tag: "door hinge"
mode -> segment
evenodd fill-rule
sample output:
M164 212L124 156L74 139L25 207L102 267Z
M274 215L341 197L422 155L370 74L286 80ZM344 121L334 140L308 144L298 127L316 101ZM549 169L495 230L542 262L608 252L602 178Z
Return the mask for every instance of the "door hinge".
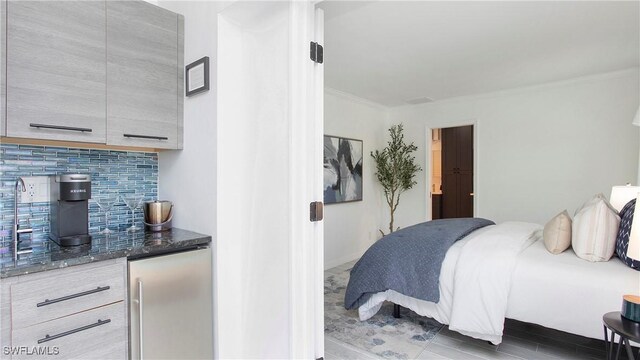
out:
M315 222L323 220L323 202L320 201L310 202L310 220L311 222Z
M316 63L322 64L323 62L323 46L315 42L310 42L310 59Z

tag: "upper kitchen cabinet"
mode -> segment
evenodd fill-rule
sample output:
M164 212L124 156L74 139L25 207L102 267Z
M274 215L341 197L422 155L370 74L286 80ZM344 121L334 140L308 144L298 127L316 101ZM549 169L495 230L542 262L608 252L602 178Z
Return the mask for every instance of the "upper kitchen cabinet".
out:
M105 2L93 1L7 1L6 60L6 136L24 138L102 143L106 142L106 79Z
M107 144L118 145L174 149L182 147L182 107L183 95L182 90L183 56L183 19L180 15L141 1L108 1L106 5L107 21Z

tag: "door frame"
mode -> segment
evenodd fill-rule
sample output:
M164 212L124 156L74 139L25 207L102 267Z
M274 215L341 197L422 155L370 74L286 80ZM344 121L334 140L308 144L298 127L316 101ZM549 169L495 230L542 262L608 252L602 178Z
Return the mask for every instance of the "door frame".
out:
M277 357L303 359L315 359L324 355L323 292L323 222L310 222L310 202L322 200L322 110L323 106L322 65L314 63L309 56L309 45L323 29L315 4L307 1L288 0L281 2L247 2L235 1L218 12L217 83L217 200L216 304L217 318L215 358ZM287 151L277 165L288 186L283 192L286 198L274 205L268 202L274 197L261 198L265 184L255 182L257 170L264 172L264 157L255 157L252 153L231 151L239 134L257 144L267 143L267 125L287 138L277 144L279 153ZM264 49L256 47L256 42L271 49L277 45L279 60L288 62L285 78L270 87L254 87L246 70L266 72L253 52ZM278 91L274 110L267 112L269 124L252 114L257 111L252 101L270 89ZM232 309L254 302L258 292L270 300L268 309L243 308L239 317ZM263 271L269 262L278 264L277 272ZM272 206L278 206L278 219L268 217ZM273 43L254 40L253 35L268 37ZM232 196L245 190L243 186L251 191L252 196ZM272 241L271 232L277 232L279 239ZM248 96L243 93L244 88L254 90ZM246 219L261 220L248 225Z
M290 181L292 189L291 207L290 267L290 302L291 306L290 329L290 353L292 358L324 358L324 224L323 220L312 222L309 218L309 206L312 201L323 201L323 139L324 117L324 65L311 61L309 57L309 47L310 41L324 44L324 13L315 3L291 1L290 55L292 63L290 74L290 112L293 119L307 119L307 121L291 121L291 149L303 149L307 151L292 154L290 166Z
M470 125L474 127L473 136L473 162L473 181L474 195L473 214L474 217L478 216L480 199L478 188L479 181L479 154L480 146L479 135L480 121L475 118L471 119L455 120L437 120L426 125L425 136L425 167L427 168L425 172L425 201L428 205L426 211L425 217L427 221L432 220L432 179L433 173L431 164L432 146L432 130L437 129L466 126Z

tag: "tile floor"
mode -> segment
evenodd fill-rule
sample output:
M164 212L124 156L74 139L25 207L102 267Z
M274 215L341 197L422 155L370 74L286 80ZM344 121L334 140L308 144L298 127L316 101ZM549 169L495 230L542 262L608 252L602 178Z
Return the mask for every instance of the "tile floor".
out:
M355 262L350 262L326 271L325 276L325 359L431 359L476 360L499 359L583 359L588 360L605 359L604 342L512 320L506 320L503 342L498 346L462 335L449 329L428 318L422 317L404 308L401 319L394 319L391 315L392 304L388 304L382 308L380 312L367 322L359 322L356 311L345 310L343 306L344 292L348 279L349 271Z

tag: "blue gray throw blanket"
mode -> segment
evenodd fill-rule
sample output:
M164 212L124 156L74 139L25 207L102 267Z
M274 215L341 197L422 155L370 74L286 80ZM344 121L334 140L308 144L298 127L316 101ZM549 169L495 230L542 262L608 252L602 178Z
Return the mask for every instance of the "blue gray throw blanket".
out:
M404 295L436 303L439 301L439 279L442 263L449 248L456 242L475 230L495 223L489 220L478 218L462 218L436 220L418 224L397 231L385 236L370 247L352 269L346 291L344 304L347 309L357 308L368 300L373 294L391 289Z

